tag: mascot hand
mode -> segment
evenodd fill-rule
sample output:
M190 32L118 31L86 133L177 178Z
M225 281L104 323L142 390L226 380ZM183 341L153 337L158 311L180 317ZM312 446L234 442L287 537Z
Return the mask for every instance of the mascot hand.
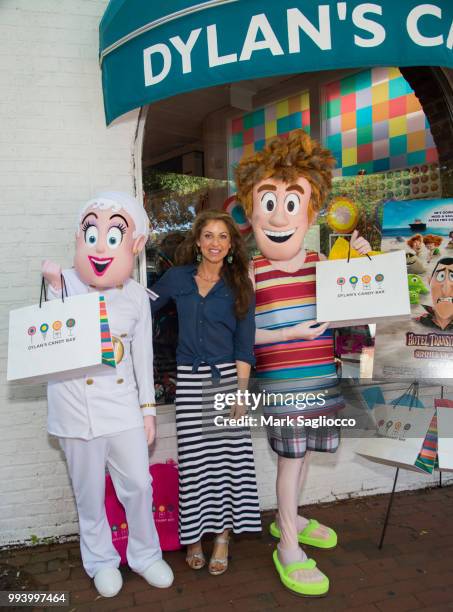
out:
M351 235L350 244L352 249L354 249L361 254L365 255L372 250L370 243L364 238L359 236L358 230L354 230L353 234Z
M283 337L284 341L293 340L314 340L323 334L328 327L329 323L318 324L315 320L311 320L283 329Z
M151 415L143 417L144 423L145 434L147 441L148 445L150 445L154 442L156 435L156 417Z
M57 290L61 290L61 278L62 270L60 265L50 260L43 260L41 268L42 275L47 282L51 285L53 289Z

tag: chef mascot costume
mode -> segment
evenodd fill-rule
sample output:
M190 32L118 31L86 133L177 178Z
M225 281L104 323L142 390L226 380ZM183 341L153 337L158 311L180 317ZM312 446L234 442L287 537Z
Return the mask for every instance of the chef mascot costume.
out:
M333 548L338 541L334 530L297 514L306 468L306 451L336 452L340 435L338 426L311 428L298 425L297 415L311 418L325 415L332 416L344 406L336 373L333 335L327 323L316 324L316 262L323 258L318 253L304 250L304 236L330 192L334 160L328 150L322 148L301 129L286 137L275 138L261 151L241 161L236 169L236 182L239 197L252 224L256 242L261 254L253 259L251 273L256 293L256 368L260 389L274 399L263 407L264 415L275 421L267 427L268 442L278 456L277 489L278 513L270 528L271 534L280 540L272 558L284 586L301 596L324 596L329 590L329 580L300 547L299 543L324 549ZM363 254L370 250L369 244L355 232L351 238L351 246ZM276 402L279 393L285 395L291 393L294 401ZM289 425L281 426L277 420L287 416ZM311 401L302 401L307 393Z
M81 554L84 567L100 594L106 597L115 596L121 589L120 557L114 548L104 506L105 488L105 467L108 467L118 497L125 508L129 532L127 556L129 566L153 586L167 589L173 582L172 570L163 559L152 511L152 492L149 471L148 446L154 440L156 411L154 402L152 328L149 301L145 288L131 278L135 258L144 247L149 234L149 222L144 208L136 199L125 193L104 191L85 204L80 211L76 234L76 252L73 268L62 272L57 263L43 261L42 272L49 285L49 292L53 299L61 295L61 273L69 296L97 292L104 296L111 333L115 348L116 370L48 384L48 432L57 437L66 456L79 516Z

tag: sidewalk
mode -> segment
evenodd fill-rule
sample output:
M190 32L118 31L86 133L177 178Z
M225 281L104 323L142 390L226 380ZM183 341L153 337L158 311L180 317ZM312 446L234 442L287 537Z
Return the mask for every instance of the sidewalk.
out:
M329 612L340 610L355 610L359 612L400 612L415 610L443 612L453 609L453 486L444 488L400 493L395 496L393 511L383 550L377 548L388 496L369 497L304 508L304 513L335 528L339 535L339 546L331 552L308 549L331 580L331 590L327 598L316 599L298 598L284 589L273 568L271 556L276 541L266 532L273 514L263 513L264 532L260 537L236 537L230 547L232 557L229 570L220 577L209 576L206 568L196 573L186 566L183 552L166 553L165 557L175 571L175 583L171 589L161 590L151 588L138 576L123 568L124 588L115 599L100 598L82 568L77 542L4 551L0 553L0 589L12 590L4 577L14 577L19 581L28 580L26 589L70 591L71 602L68 608L49 608L49 610L94 611L134 610L158 612L175 612L187 610L202 612L288 610L305 609Z

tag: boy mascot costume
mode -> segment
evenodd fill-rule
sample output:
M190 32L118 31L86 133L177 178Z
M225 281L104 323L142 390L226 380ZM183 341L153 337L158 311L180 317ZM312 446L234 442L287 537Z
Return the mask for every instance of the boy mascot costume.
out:
M309 418L325 415L331 416L344 406L336 373L333 335L326 323L316 324L316 263L322 257L316 253L304 251L304 236L329 194L335 161L328 150L322 148L302 130L297 130L287 138L276 138L261 151L241 161L236 170L236 182L239 197L252 224L256 242L262 255L254 257L252 274L256 292L256 368L261 390L274 398L273 404L263 406L264 414L276 420L267 427L268 442L278 455L277 490L278 512L269 530L280 541L272 557L282 582L290 590L301 595L316 596L325 595L329 588L329 580L303 552L298 543L326 549L336 546L337 536L333 529L298 515L298 506L305 474L304 458L307 451L336 452L341 434L338 427L308 428L297 424L297 415ZM350 246L363 255L371 249L369 243L354 232ZM295 400L291 405L274 399L290 393ZM289 425L279 425L277 420L287 416Z
M82 206L77 223L74 268L64 271L63 276L69 296L97 292L104 296L115 352L116 368L90 377L86 376L48 384L48 432L57 437L66 456L79 516L81 554L84 567L101 595L111 598L121 590L120 557L113 545L104 505L105 491L105 466L109 469L118 497L125 508L129 532L127 556L129 566L150 584L164 589L173 583L173 572L163 559L152 511L152 493L149 469L148 445L153 442L155 434L155 415L151 316L145 288L131 279L135 257L145 245L149 232L149 222L144 208L135 198L121 192L103 192ZM61 266L47 260L43 263L42 272L49 285L51 298L61 297Z

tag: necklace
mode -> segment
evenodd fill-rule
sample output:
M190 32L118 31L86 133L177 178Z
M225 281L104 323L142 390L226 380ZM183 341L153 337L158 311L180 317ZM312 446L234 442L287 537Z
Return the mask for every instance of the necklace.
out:
M197 276L201 279L209 283L217 283L220 278L220 276L219 275L216 279L208 278L200 273L198 269L197 271Z

